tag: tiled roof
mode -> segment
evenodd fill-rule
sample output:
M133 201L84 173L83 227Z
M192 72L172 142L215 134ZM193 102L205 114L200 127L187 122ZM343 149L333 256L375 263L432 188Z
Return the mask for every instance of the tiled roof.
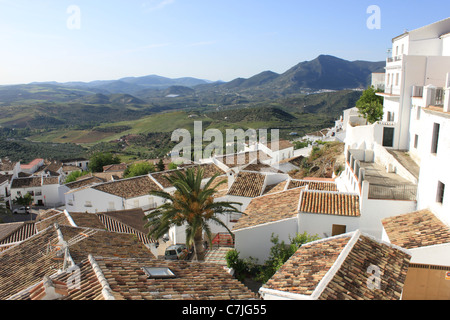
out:
M107 289L111 296L118 300L241 300L256 299L255 294L224 270L222 266L216 264L180 261L168 261L162 260L129 258L123 259L94 256L81 264L81 290L71 289L68 296L61 299L68 300L98 299L103 301L105 297L102 293L102 289ZM174 278L149 279L142 267L168 268L175 274ZM67 281L67 274L55 278L60 281ZM104 281L99 283L99 278ZM98 267L94 271L94 265Z
M303 191L300 207L300 212L309 213L325 214L360 217L359 200L359 195L347 194L335 192L309 191Z
M382 223L387 234L390 242L401 247L408 249L441 244L450 243L450 228L442 222L429 210L423 210L415 212L400 215L383 219Z
M28 238L37 233L34 223L30 222L18 222L12 223L0 224L0 248L4 249L15 243L23 241Z
M248 164L242 170L248 171L261 172L281 173L283 173L283 172L267 164L262 163L258 161L257 162Z
M87 258L89 254L104 254L112 257L129 258L141 258L154 259L153 254L132 235L115 233L104 231L64 226L51 226L28 239L0 253L0 299L5 299L31 286L39 283L45 275L50 276L56 274L63 266L64 251L59 251L61 241L67 242L70 256L77 265ZM59 231L63 238L57 236Z
M237 175L235 179L228 192L228 195L247 197L257 197L261 195L263 191L264 184L266 175L254 172L240 171Z
M183 171L187 169L188 168L195 168L196 170L199 168L203 169L203 178L205 179L210 178L216 174L222 175L226 173L225 172L213 163L209 163L205 164L195 165L191 165L181 168L183 169L178 169L159 172L153 173L150 175L164 188L168 188L173 186L169 183L165 177L167 176L171 176L175 171Z
M232 168L245 165L250 163L256 160L260 161L271 160L272 158L264 152L262 151L252 151L248 152L236 154L220 156L216 157L216 160L221 162L227 166L227 167Z
M69 189L77 189L82 187L89 186L97 184L103 183L106 181L96 176L89 176L87 177L80 177L80 179L69 183L65 184Z
M59 176L54 176L50 177L43 177L43 185L46 185L59 184Z
M277 151L282 150L289 148L293 148L294 146L290 141L281 139L282 140L275 141L274 143L270 142L267 144L267 148L268 148L273 151Z
M400 299L411 255L403 249L382 243L357 231L351 233L316 241L302 245L297 251L276 273L262 288L274 290L282 294L289 294L296 299L305 298L323 300L396 300ZM374 274L371 267L379 270L381 274L379 278L379 287L373 282Z
M11 186L12 189L22 188L37 187L41 186L42 181L41 177L27 177L23 178L17 178L13 179Z
M148 195L150 191L160 190L160 188L149 176L145 175L146 176L141 176L132 178L119 180L105 183L93 186L92 188L97 190L118 196L127 199L141 196Z
M262 196L253 199L247 207L244 213L247 214L242 216L234 226L232 230L237 230L262 224L277 221L294 217L298 214L298 210L300 195L302 188L298 188L276 193Z
M288 182L289 181L283 181L281 182L276 184L268 185L266 187L263 194L270 194L278 192L284 191Z
M16 165L17 163L18 162L13 162L8 159L2 158L4 159L0 159L0 171L12 171Z
M332 182L310 181L312 180L297 180L293 179L289 181L288 189L295 188L303 186L308 186L308 190L329 191L338 191L336 184Z
M103 172L122 172L126 170L127 168L127 164L123 163L121 164L113 164L105 166L103 166Z
M0 184L5 183L3 182L7 182L9 183L12 179L12 175L6 175L0 174Z

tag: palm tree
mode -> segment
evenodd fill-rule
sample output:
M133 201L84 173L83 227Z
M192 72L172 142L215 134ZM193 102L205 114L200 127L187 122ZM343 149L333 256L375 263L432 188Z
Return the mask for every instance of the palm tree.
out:
M158 239L168 232L171 227L186 225L186 245L189 247L194 246L194 259L200 261L204 260L203 232L205 233L210 245L212 241L212 235L209 223L212 222L224 227L233 237L232 233L229 229L217 216L232 213L242 213L233 206L242 203L221 201L222 202L214 202L214 195L217 191L216 188L227 181L223 180L213 186L213 182L217 178L218 174L214 175L203 187L201 186L204 174L203 169L188 168L184 171L176 171L170 176L164 176L176 189L172 194L162 191L153 191L149 194L166 199L165 203L153 211L145 218L149 219L146 225L150 230L148 236L154 239Z

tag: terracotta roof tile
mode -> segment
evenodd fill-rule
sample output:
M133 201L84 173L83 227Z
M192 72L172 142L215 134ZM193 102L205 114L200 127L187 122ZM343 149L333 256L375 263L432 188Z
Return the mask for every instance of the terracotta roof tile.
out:
M387 245L357 231L356 232L320 240L305 244L299 248L296 252L263 287L274 290L307 296L314 299L325 300L396 300L400 299L411 255L403 249ZM374 274L369 270L372 265L380 269L381 274L379 287L367 285Z
M298 188L254 198L247 207L244 213L247 214L242 216L234 226L232 230L237 230L262 224L277 221L294 217L298 214L298 209L302 188Z
M189 165L180 169L171 170L159 172L152 173L151 176L164 188L168 188L172 186L169 182L165 177L168 176L172 175L175 171L183 171L187 169L188 168L193 168L197 169L199 168L203 169L204 173L204 179L210 178L216 174L222 175L226 173L225 172L213 163L206 163L208 164L193 165Z
M91 188L127 199L132 198L140 196L148 195L150 191L162 189L147 175L132 178L119 180L96 185Z
M400 215L383 219L382 223L391 243L409 249L446 243L450 243L450 228L441 221L429 210L423 210L415 212Z
M329 191L338 191L336 184L331 182L309 181L311 180L295 180L293 179L289 181L288 189L295 188L303 186L308 186L308 190Z
M89 254L105 254L113 257L154 259L153 254L140 242L133 235L114 233L105 231L95 230L90 234L88 228L77 228L65 226L51 226L24 241L0 253L0 299L6 299L42 281L43 277L55 275L63 266L62 256L57 246L62 240L67 242L69 246L69 252L75 263L79 263L86 259ZM62 239L59 238L57 229L62 233Z
M257 197L262 194L266 175L260 173L252 172L240 171L237 175L233 183L228 192L228 195L247 197Z
M271 160L272 158L268 155L262 151L252 151L248 152L236 154L220 156L216 157L216 160L221 162L227 166L227 167L232 168L245 165L250 163L256 160L259 161Z
M42 181L41 177L27 177L23 178L17 178L13 179L11 186L12 189L23 188L33 187L37 187L41 186L42 182Z
M335 192L307 191L303 191L300 207L300 212L308 213L327 214L360 217L359 200L359 195L347 194Z
M275 184L266 186L266 187L263 194L270 194L279 192L284 191L288 182L286 181L282 181L282 182Z
M100 257L98 256L94 258L102 273L109 287L115 296L125 300L231 300L256 299L255 295L239 281L235 279L220 266L215 264L180 261L170 261L150 259L123 259ZM82 286L80 292L72 291L65 299L69 300L87 297L82 292L91 292L91 297L98 296L102 289L94 282L82 281L82 285L87 285L87 290ZM149 267L168 268L175 274L175 278L163 279L149 279L142 267ZM92 273L85 272L92 279Z

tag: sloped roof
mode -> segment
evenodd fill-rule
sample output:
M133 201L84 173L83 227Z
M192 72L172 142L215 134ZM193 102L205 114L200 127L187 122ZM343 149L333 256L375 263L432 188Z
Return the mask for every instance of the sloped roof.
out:
M250 163L256 160L259 161L263 161L273 159L263 151L250 151L248 152L241 153L229 155L219 156L216 157L216 160L221 162L227 166L227 167L232 168L245 165Z
M329 191L338 191L337 186L334 182L325 182L319 181L305 180L301 180L291 179L289 182L288 189L295 188L303 186L308 186L308 190Z
M237 175L235 179L228 192L228 195L247 197L257 197L261 195L263 191L264 182L265 182L266 175L260 173L254 172L240 171Z
M42 181L41 177L35 177L31 176L33 177L17 178L15 178L12 180L11 189L24 188L34 187L38 187L41 186L42 182Z
M106 182L106 180L100 178L95 176L85 176L81 177L75 181L65 184L69 189L74 190L72 189L77 189L82 187L89 186Z
M242 300L255 299L256 295L241 283L225 271L223 267L215 264L181 261L170 261L150 259L105 257L99 256L92 256L81 264L81 277L80 290L72 289L63 300L102 300L106 298L101 291L106 289L109 293L109 297L118 300ZM174 278L149 279L142 267L168 268L175 274ZM59 281L67 281L67 273L55 278ZM24 300L30 296L23 296Z
M86 259L89 254L104 254L115 257L127 258L132 257L154 259L153 254L140 242L133 235L114 233L92 229L53 225L24 241L0 253L0 299L5 299L40 282L45 275L50 276L56 274L63 266L64 251L60 251L62 241L67 241L70 255L75 263L79 263Z
M17 243L23 241L28 238L37 233L34 223L26 222L17 222L13 223L0 224L0 251L2 251Z
M295 217L298 213L298 209L302 187L281 192L266 195L252 199L245 211L243 216L239 218L238 222L234 225L233 229L234 231L245 228Z
M335 192L309 191L303 191L300 207L300 212L311 213L335 215L359 217L360 216L359 201L359 196L354 194L350 194Z
M151 176L164 188L168 188L172 186L168 180L164 177L170 176L177 171L184 171L189 168L193 168L198 170L199 168L203 170L203 178L205 179L213 177L215 174L222 175L226 173L213 163L207 163L205 164L189 165L180 169L171 170L159 172L152 173Z
M260 292L269 289L282 295L286 294L295 299L344 300L399 300L401 295L411 255L404 249L383 243L357 231L350 233L316 241L302 245L297 251L276 273L263 287ZM374 274L372 268L380 270L379 286L372 281Z
M161 189L148 175L119 180L96 185L92 186L92 188L103 192L115 195L119 197L127 199L142 196L148 195L150 191L161 190Z
M391 243L402 247L408 249L441 244L450 243L450 228L436 217L429 209L422 210L383 219L382 223Z

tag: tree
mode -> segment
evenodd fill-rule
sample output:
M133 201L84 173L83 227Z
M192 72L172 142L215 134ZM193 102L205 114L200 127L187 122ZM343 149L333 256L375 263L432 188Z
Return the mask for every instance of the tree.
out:
M223 227L232 235L233 235L227 226L220 220L219 216L231 213L242 213L233 206L241 203L223 201L215 202L214 195L217 191L216 188L227 181L222 181L218 183L213 183L218 173L208 180L204 187L201 186L204 174L203 169L188 168L184 171L175 171L171 176L164 176L176 190L172 193L168 193L163 191L153 191L149 194L166 199L165 203L147 215L148 222L145 225L150 229L149 236L154 239L158 239L168 232L171 227L176 226L186 226L186 245L190 248L193 244L194 250L194 259L200 261L204 260L203 232L205 233L211 246L212 238L212 234L210 228L209 223L214 223Z
M126 178L130 178L132 177L145 175L151 172L155 172L155 168L154 164L146 162L139 162L141 163L136 163L127 168L124 173L124 177Z
M271 248L269 257L257 279L264 283L268 281L276 272L303 244L319 239L318 235L310 235L305 232L301 234L296 234L295 238L290 238L290 244L286 244L283 240L280 244L279 237L272 234L271 239L273 245Z
M13 201L14 204L25 206L27 213L28 211L27 207L31 205L32 204L34 199L29 192L23 196L17 196Z
M381 120L383 116L383 98L375 94L381 90L375 90L372 86L365 90L360 98L356 103L356 107L361 115L370 123L373 123Z
M72 182L76 181L79 177L89 174L89 172L85 171L73 171L67 176L65 182L66 184Z
M103 153L99 152L92 155L89 162L89 169L93 172L103 172L103 166L109 165L112 164L119 164L120 160L118 156L113 156L113 154L109 153Z
M159 162L157 163L157 167L159 171L164 171L165 169L165 165L163 161L163 159L159 159Z

